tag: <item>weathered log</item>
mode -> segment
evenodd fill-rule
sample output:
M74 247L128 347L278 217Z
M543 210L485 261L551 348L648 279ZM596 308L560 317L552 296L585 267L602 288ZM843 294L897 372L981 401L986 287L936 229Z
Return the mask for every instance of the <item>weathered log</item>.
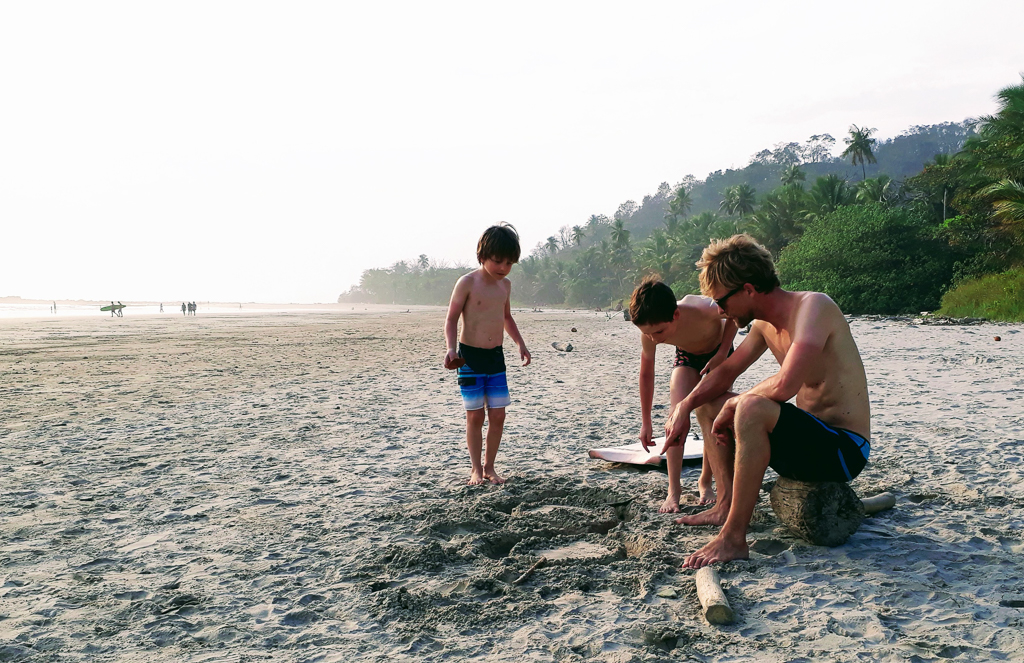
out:
M805 482L779 477L770 493L771 506L777 517L797 535L815 545L836 546L843 544L858 528L865 515L864 505L849 485L841 482Z
M869 498L863 498L862 501L866 515L869 515L895 507L896 500L895 495L885 492Z
M734 618L734 613L729 604L720 585L721 581L718 572L711 566L705 566L697 571L695 578L698 597L702 607L702 611L709 624L724 624L732 622Z

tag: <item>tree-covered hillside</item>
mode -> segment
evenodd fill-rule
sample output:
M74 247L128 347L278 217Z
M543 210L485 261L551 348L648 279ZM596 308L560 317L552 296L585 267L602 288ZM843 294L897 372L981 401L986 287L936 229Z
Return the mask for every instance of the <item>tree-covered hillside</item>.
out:
M680 295L697 290L695 262L711 239L749 232L778 258L784 284L821 290L832 295L851 312L904 312L933 308L952 282L1017 266L1024 260L1024 174L1019 169L1024 160L1024 84L1000 91L1001 112L977 121L913 127L893 139L877 140L871 127L852 125L847 136L816 135L803 142L783 143L756 153L745 168L712 172L701 180L689 175L674 185L664 183L639 202L626 201L611 215L595 214L575 224L567 224L529 251L512 273L515 303L533 305L605 306L628 296L638 279L655 272ZM439 267L422 255L418 261L365 272L361 284L341 296L340 301L443 304L463 268Z

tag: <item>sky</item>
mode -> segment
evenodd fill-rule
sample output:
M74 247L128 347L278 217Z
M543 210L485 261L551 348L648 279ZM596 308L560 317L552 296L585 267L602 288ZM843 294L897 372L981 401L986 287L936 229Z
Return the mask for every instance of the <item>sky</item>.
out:
M508 221L519 229L525 254L564 225L583 224L591 214L612 214L621 202L654 193L661 182L743 165L760 149L826 132L841 140L851 124L877 128L877 138L891 137L914 125L954 121L995 112L998 89L1021 82L1023 2L673 2L206 2L29 2L0 4L0 296L53 299L333 302L366 270L425 254L436 262L473 265L478 235L493 222Z

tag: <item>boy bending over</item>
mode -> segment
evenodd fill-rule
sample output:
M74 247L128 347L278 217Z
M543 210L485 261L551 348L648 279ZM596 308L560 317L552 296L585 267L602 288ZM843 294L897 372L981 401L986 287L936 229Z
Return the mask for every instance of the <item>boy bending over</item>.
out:
M651 444L653 429L651 415L655 378L655 357L657 344L674 345L676 351L670 383L670 411L691 392L704 375L723 362L732 352L732 345L737 329L735 321L725 319L713 300L689 294L677 302L670 287L653 277L648 277L633 292L629 309L631 320L642 333L641 363L639 381L642 421L639 438L645 449ZM669 483L667 499L658 511L662 513L679 512L680 482L683 448L681 443L666 449ZM699 483L699 505L716 501L711 485L713 478L707 454L705 454ZM709 430L704 432L704 440L712 439Z
M467 442L472 468L469 484L474 485L489 481L494 485L506 481L495 470L494 464L503 431L505 408L510 402L502 343L505 331L516 344L524 366L529 365L531 356L510 312L511 284L506 277L520 256L519 236L511 225L503 223L486 229L478 242L477 259L482 267L458 279L452 294L444 328L447 347L444 365L448 370L457 368L458 382L467 414ZM485 406L488 423L485 461L481 463ZM462 320L461 337L456 345L459 316Z

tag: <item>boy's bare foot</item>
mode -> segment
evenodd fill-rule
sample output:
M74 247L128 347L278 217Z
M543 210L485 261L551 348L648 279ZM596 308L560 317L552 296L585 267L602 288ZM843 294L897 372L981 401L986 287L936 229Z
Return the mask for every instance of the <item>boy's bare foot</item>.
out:
M485 476L482 470L477 470L472 470L468 485L478 485L483 483L486 481Z
M675 513L679 512L679 496L670 492L665 501L659 510L659 513Z
M716 563L739 559L749 559L749 551L745 539L735 541L720 534L699 550L689 556L682 567L696 569Z
M713 504L716 500L716 494L710 482L706 484L701 483L698 485L699 495L698 505Z
M492 484L498 485L506 483L506 479L497 474L493 468L484 468L483 473L483 477Z
M721 502L714 507L705 511L676 519L675 523L679 524L695 526L700 525L713 525L720 526L724 524L727 517L729 509L728 504L723 510Z

